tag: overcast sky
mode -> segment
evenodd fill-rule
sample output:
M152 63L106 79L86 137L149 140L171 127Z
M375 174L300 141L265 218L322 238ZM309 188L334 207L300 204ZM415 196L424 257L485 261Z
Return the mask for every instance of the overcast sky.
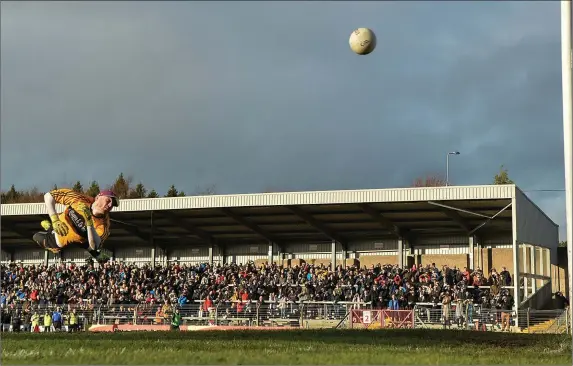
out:
M559 2L261 2L76 2L1 2L1 186L48 188L53 185L95 180L104 186L122 171L163 194L171 184L190 193L199 185L215 184L220 194L266 191L404 187L410 185L417 176L435 173L445 175L446 152L459 149L461 155L450 159L450 181L456 185L489 184L502 163L522 190L564 188L562 123ZM371 27L378 36L378 47L370 56L356 56L348 48L348 36L357 27ZM564 193L560 192L527 193L565 231Z

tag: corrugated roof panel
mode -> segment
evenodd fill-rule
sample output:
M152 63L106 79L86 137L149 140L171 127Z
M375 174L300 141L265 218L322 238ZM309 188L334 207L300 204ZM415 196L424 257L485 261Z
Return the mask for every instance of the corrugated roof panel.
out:
M340 204L355 203L398 202L440 200L508 199L514 196L514 185L496 185L494 186L466 186L415 188L383 189L337 191L297 192L227 195L198 196L167 198L123 200L119 207L115 209L115 212L189 209L223 207L243 207L293 205ZM46 214L43 202L33 204L5 204L1 206L1 215L5 216Z

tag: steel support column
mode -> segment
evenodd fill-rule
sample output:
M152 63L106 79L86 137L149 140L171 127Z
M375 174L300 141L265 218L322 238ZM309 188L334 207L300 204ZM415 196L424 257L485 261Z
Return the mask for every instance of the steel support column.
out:
M539 271L541 275L551 277L551 276L550 272L549 274L545 272L545 248L538 248L537 254L538 252L539 254ZM541 286L544 286L546 284L545 280L543 280L541 284Z
M332 271L335 271L336 267L336 241L332 241L331 246L331 261Z
M214 249L212 244L211 243L208 249L209 263L210 266L213 266L214 261L213 256L213 249Z
M475 247L475 238L474 236L470 236L468 237L469 251L469 266L470 271L472 271L476 268L474 259Z
M515 314L515 322L518 327L520 325L519 320L519 312L518 312L521 301L520 290L520 279L519 272L520 274L519 261L519 244L517 240L517 208L515 203L516 199L512 197L512 203L511 207L512 211L512 239L513 261L513 274L512 278L513 290L513 295L516 313Z
M523 267L520 271L525 274L528 274L529 270L527 263L528 259L527 252L527 245L523 244L522 247L522 263ZM523 280L524 286L524 290L523 297L524 301L529 295L529 287L528 283L529 279L528 277L524 276Z
M227 251L225 246L220 246L219 249L220 249L221 263L224 265L228 263L226 263L227 257Z
M536 254L537 250L535 246L530 246L530 268L529 273L534 275L538 274L536 270ZM532 278L531 282L531 289L533 295L537 290L537 281L539 281L535 278Z
M521 303L520 288L520 282L521 280L519 264L520 255L519 250L519 243L514 240L513 243L513 250L514 272L512 278L512 283L514 287L513 294L514 301L515 305L515 311L519 310L519 307ZM519 325L519 315L516 311L516 325Z
M273 263L273 242L269 242L268 253L268 261L269 265L272 265Z
M155 268L156 264L156 248L154 240L154 213L155 212L151 211L150 216L150 232L149 239L151 247L152 264L152 268Z
M403 268L404 266L404 253L403 238L399 238L398 241L398 264L400 268Z

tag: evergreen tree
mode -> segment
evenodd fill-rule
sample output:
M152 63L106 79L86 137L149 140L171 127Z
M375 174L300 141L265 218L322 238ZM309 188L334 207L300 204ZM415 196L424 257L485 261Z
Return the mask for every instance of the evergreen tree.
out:
M177 197L179 194L178 190L176 189L174 185L171 185L171 186L165 196L166 197Z
M98 196L96 195L99 194L100 190L99 184L95 181L92 181L89 187L86 191L85 194L92 197Z
M494 176L494 183L495 185L514 184L514 181L510 179L506 168L505 170L503 165L501 165L499 173Z
M129 195L131 190L130 188L131 182L131 178L128 177L127 180L124 176L122 172L115 181L111 188L118 198L123 199L128 198Z
M152 189L147 196L147 198L158 198L159 196L157 192L153 189Z
M147 193L147 191L142 183L138 183L135 188L135 189L130 192L129 197L129 198L134 199L138 199L145 198Z
M83 187L80 181L77 181L73 187L72 190L79 193L84 193L83 191Z
M6 194L5 198L6 202L4 203L18 203L18 200L21 195L21 193L17 191L16 192L15 185L11 185L11 187L10 189Z

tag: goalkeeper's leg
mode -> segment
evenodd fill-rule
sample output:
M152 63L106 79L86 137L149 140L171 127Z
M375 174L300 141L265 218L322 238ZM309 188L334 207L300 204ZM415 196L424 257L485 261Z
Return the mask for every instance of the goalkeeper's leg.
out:
M50 230L46 231L37 232L37 233L33 235L33 240L41 247L46 250L48 250L53 253L57 253L62 249L58 245L55 236L55 234Z
M98 263L103 264L110 260L110 257L99 249L97 250L88 250L89 253Z
M59 253L62 249L59 245L55 234L52 229L52 225L50 220L43 220L40 224L45 231L37 232L39 233L34 234L33 239L38 245L44 249L51 251L53 253Z

